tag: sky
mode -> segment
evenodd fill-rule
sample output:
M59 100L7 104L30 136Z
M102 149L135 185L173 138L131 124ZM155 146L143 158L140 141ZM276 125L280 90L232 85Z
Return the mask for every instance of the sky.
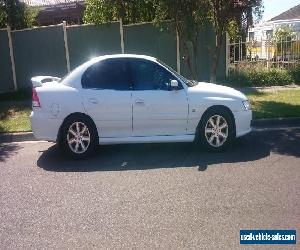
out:
M264 0L264 12L263 16L262 21L266 21L274 17L291 8L299 4L300 4L300 0Z

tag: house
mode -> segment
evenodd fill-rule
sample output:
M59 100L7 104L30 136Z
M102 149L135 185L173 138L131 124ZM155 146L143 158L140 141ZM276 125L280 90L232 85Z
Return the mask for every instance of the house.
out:
M69 24L82 24L83 22L82 20L85 7L85 1L79 0L20 0L29 6L36 7L40 10L37 17L37 22L39 26L44 26L58 24L63 22L61 21L65 21Z
M252 57L261 58L265 59L266 58L270 58L270 56L274 56L275 51L270 46L270 41L277 28L289 26L295 35L295 40L300 40L300 4L274 17L268 21L258 24L253 27L249 29L248 33L247 42L252 43L253 49L252 53Z

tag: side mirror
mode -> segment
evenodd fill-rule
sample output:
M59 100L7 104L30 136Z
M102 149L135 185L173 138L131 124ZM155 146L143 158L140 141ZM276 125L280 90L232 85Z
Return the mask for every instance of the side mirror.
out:
M170 85L170 90L177 90L179 85L177 80L171 80Z

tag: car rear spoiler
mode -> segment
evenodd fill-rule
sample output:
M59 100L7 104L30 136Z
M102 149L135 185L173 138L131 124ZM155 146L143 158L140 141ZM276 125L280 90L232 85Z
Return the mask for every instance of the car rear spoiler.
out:
M50 76L36 76L31 78L32 86L35 87L39 87L43 85L43 83L57 81L61 80L61 78Z

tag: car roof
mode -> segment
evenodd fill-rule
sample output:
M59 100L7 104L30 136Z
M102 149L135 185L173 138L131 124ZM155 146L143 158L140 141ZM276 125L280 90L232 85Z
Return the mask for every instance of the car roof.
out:
M92 59L89 61L94 63L105 59L118 58L133 58L144 59L152 61L156 61L156 58L155 58L151 56L144 55L132 54L113 54L111 55L105 55L92 58Z

